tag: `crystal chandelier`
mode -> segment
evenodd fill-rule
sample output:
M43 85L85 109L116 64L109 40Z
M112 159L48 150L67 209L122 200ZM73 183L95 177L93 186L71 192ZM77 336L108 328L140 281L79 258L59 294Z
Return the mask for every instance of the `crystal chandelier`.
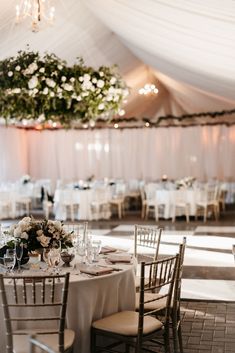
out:
M157 94L158 92L158 90L154 84L150 84L148 83L144 85L145 86L139 89L139 94L142 95Z
M33 32L38 32L40 28L41 23L44 19L48 24L53 24L54 20L55 11L55 7L52 5L52 1L50 0L20 0L16 6L16 23L19 23L23 21L28 18L31 20L31 27Z

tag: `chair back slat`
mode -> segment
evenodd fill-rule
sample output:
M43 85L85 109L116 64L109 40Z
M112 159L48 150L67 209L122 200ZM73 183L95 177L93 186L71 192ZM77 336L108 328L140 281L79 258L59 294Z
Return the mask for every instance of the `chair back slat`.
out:
M14 276L13 280L7 276L0 275L0 289L6 329L7 353L13 353L13 334L30 334L32 330L36 333L44 334L58 334L58 352L64 353L64 336L66 309L67 304L69 280L69 273L62 275L32 276ZM37 324L32 329L32 322L37 322ZM11 290L13 287L14 295L12 296ZM48 323L45 326L44 322Z
M134 256L137 257L138 253L138 246L140 246L154 249L155 250L154 254L153 259L156 260L158 256L161 238L162 230L161 228L153 227L149 227L145 226L135 225L134 236Z

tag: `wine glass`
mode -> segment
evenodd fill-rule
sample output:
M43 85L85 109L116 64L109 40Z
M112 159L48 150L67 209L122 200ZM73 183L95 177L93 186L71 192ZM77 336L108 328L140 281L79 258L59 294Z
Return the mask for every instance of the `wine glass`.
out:
M15 264L16 258L15 249L7 249L5 254L4 255L4 265L7 269L7 273L11 273L13 271Z
M93 240L92 242L93 258L93 262L98 262L99 260L99 256L101 249L101 241L99 240Z
M48 257L50 265L53 269L53 271L55 274L59 274L59 272L60 272L58 267L61 259L61 252L60 248L53 248L49 250Z
M83 241L79 241L78 247L77 252L78 250L78 254L81 258L81 262L85 264L86 262L86 245Z
M17 262L18 272L22 271L21 270L21 261L23 254L23 244L20 239L17 239L15 242L15 253Z

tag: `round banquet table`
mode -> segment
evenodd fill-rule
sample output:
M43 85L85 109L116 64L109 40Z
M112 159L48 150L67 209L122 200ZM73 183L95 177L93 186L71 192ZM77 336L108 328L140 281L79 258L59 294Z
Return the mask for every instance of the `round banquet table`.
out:
M80 274L74 270L70 270L70 279L68 300L67 309L67 328L75 330L75 337L74 352L85 353L90 353L90 333L91 323L96 320L119 311L126 310L135 310L135 291L134 272L136 263L125 264L107 265L105 261L101 259L101 264L119 269L121 271L114 271L109 274L90 277L84 274ZM0 352L5 353L5 330L4 321L0 319ZM30 275L37 275L39 271L30 271ZM2 306L0 312L1 317L3 318ZM27 270L23 274L28 275Z

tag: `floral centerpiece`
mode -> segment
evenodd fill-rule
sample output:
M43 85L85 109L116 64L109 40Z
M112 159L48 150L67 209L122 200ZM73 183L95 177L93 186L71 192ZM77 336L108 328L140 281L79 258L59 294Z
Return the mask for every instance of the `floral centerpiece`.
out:
M189 176L178 180L176 180L176 188L179 189L185 189L192 188L194 183L196 180L196 178L194 177Z
M69 127L77 122L83 123L100 118L106 119L119 112L121 105L128 94L128 90L126 85L119 74L116 67L107 67L103 66L97 69L86 66L81 58L72 66L68 66L66 62L62 60L53 54L46 54L42 57L38 52L26 51L21 51L14 57L10 57L4 60L0 61L0 116L10 123L16 123L24 120L43 124L57 122L62 126Z
M30 217L24 217L18 224L12 225L9 231L9 235L10 235L21 240L28 252L38 251L42 250L46 248L52 248L60 242L61 249L66 249L73 246L72 241L72 233L68 233L64 230L62 222L48 220L38 221Z

